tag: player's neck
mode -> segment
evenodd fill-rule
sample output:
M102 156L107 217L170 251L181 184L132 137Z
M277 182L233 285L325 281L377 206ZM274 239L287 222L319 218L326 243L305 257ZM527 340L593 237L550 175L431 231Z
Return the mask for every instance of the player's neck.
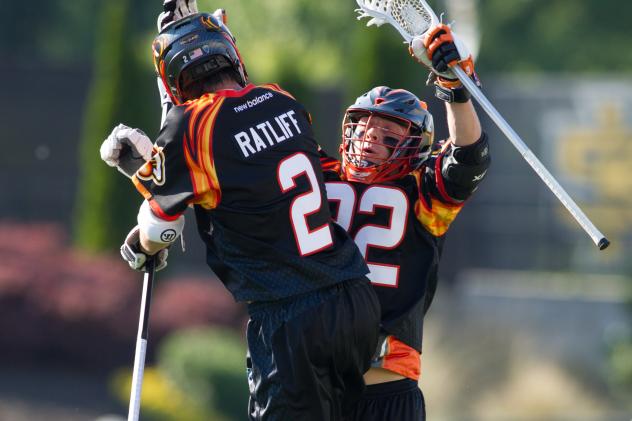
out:
M214 93L218 91L225 90L239 90L243 88L240 84L235 81L229 80L224 80L214 85L212 91L208 91L205 93Z

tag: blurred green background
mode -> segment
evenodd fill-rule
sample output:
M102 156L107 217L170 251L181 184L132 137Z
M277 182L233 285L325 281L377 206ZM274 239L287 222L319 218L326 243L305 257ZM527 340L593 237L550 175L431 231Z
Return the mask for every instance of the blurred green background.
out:
M493 165L487 178L448 233L438 296L427 318L421 383L432 420L628 420L632 419L632 54L631 3L611 0L447 0L429 2L456 29L477 56L477 68L487 96L613 244L601 253L481 110L481 119L492 140ZM3 4L0 16L0 75L2 79L0 179L0 339L0 417L2 421L119 419L126 414L142 279L117 258L118 246L134 222L140 198L128 181L100 161L97 148L118 122L141 128L151 137L158 133L160 110L150 48L162 2L122 0L40 0ZM312 113L319 142L333 155L338 149L342 113L355 98L377 84L406 88L426 100L435 118L438 139L446 136L444 108L425 85L427 71L412 60L394 29L367 27L355 20L353 0L235 0L225 3L197 0L201 11L224 7L253 83L276 82L294 94ZM148 364L143 391L143 420L246 420L247 388L244 365L245 308L235 303L203 263L203 250L189 217L186 254L173 249L168 268L159 274L152 312Z

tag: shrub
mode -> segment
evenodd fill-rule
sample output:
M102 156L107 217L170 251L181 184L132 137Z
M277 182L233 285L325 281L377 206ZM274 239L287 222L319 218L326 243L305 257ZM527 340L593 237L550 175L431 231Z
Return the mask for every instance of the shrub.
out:
M204 420L225 421L221 416L200 405L186 394L157 368L147 368L144 373L141 396L141 413L143 418L148 417L160 421L200 421ZM125 403L129 402L132 376L130 370L118 370L110 382L110 386L113 393L121 402Z
M203 403L206 408L214 408L228 419L235 420L246 419L247 412L248 390L247 379L245 367L246 345L236 333L225 329L207 328L205 329L191 329L174 333L165 340L158 351L158 363L160 368L188 395Z
M59 225L45 223L23 224L0 221L0 237L4 238L0 245L0 306L2 313L0 320L0 348L6 362L21 360L72 364L102 370L122 365L129 366L133 357L141 295L141 274L133 271L115 254L88 255L68 247L65 232ZM173 330L194 326L218 324L230 328L242 328L245 316L243 307L237 305L219 282L214 280L209 270L209 278L168 278L160 272L154 290L150 326L149 362L161 339Z

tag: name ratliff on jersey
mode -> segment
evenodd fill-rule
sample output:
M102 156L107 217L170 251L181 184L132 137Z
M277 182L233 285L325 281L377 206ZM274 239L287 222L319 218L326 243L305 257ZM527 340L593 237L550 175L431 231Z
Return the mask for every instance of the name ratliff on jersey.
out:
M333 223L327 203L318 149L307 111L289 94L276 85L248 86L241 90L224 90L172 108L156 143L160 156L160 168L153 168L160 173L160 180L148 176L152 168L146 168L133 179L137 188L149 202L154 212L164 219L176 218L190 206L194 206L198 231L207 248L207 263L238 301L260 301L275 300L311 291L364 275L368 270L358 249L342 228Z
M267 120L236 134L234 137L240 147L243 154L246 158L251 155L266 149L276 144L293 138L298 135L303 134L296 118L296 114L294 110L290 110L275 117L272 121Z

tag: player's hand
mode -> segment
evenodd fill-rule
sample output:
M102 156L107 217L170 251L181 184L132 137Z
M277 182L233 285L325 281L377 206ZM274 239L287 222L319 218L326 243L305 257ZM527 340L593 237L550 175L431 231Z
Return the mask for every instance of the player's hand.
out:
M434 75L432 82L436 84L448 89L459 88L462 84L450 68L458 63L465 72L469 76L476 82L479 82L474 69L473 59L467 48L464 44L451 29L449 25L439 24L430 29L426 34L413 38L410 44L409 49L412 55L420 62L429 68Z
M139 129L131 128L119 123L101 145L100 150L101 159L108 165L112 167L117 167L118 170L130 178L134 175L139 168L147 161L151 159L153 154L153 144L147 135Z
M172 23L193 14L198 13L198 9L196 0L164 0L163 7L163 12L158 16L157 23L158 31L161 31Z
M121 256L129 265L133 269L139 271L146 271L146 264L148 257L148 255L142 251L140 244L140 231L138 225L130 231L120 249ZM155 270L159 271L167 266L168 248L164 248L157 252L153 257L155 260Z

